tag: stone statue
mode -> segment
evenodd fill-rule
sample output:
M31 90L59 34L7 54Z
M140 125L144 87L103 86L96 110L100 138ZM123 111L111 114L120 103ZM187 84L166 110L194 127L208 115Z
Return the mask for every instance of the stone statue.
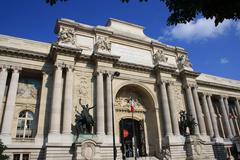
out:
M106 53L110 53L111 49L111 43L107 37L99 36L98 36L96 41L95 46L96 51Z
M58 42L67 43L71 43L73 46L75 43L75 36L74 29L70 28L61 28L61 29L58 36Z
M182 66L180 67L188 67L192 68L192 65L189 59L186 55L180 55L177 59L178 64Z
M165 56L162 50L157 50L157 51L153 56L153 60L155 65L160 63L161 62L166 63L168 61L168 57Z
M93 118L89 113L89 110L95 107L95 106L89 108L88 105L88 104L84 105L81 105L82 109L81 114L80 112L76 110L77 114L75 116L75 121L76 125L77 135L82 134L88 134L92 133L92 128L94 125L95 124Z
M182 110L178 113L180 114L180 118L179 125L180 133L185 136L189 135L188 130L189 128L190 134L194 134L195 130L195 126L198 124L194 121L196 120L192 117L193 116L189 114Z

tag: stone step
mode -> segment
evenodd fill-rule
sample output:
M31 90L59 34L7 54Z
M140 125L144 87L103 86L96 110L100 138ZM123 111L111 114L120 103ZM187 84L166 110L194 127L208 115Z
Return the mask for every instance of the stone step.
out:
M160 160L158 158L154 157L137 157L137 160ZM135 160L134 157L128 157L130 158L126 158L126 160Z

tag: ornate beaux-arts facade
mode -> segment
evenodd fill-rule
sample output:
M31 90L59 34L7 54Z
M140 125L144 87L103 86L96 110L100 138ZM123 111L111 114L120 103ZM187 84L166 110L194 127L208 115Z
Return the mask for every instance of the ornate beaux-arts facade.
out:
M109 19L106 26L90 26L67 19L59 19L55 28L57 39L55 43L45 43L8 36L0 35L0 97L1 105L0 109L1 141L8 147L4 152L13 160L38 160L45 159L49 160L108 159L113 159L113 131L115 136L117 155L117 159L122 159L130 157L134 154L140 157L150 157L154 159L224 159L237 157L237 153L240 152L240 127L240 107L239 103L240 95L240 81L232 80L201 73L194 71L186 51L182 48L164 44L147 36L143 33L144 27L114 19ZM81 106L87 104L91 107L96 106L88 110L95 123L91 133L76 135L75 118L82 110ZM182 135L179 129L180 113L181 109L190 114L197 124L194 130L188 131L189 135ZM130 112L130 97L134 101L135 112ZM133 135L135 135L135 147L133 147ZM114 76L116 72L120 72L120 76ZM111 124L114 117L114 125Z

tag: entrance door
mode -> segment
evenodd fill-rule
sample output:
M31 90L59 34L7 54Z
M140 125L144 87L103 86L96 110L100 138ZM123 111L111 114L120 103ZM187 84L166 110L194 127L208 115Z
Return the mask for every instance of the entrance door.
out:
M136 152L137 154L135 155L140 156L145 156L146 154L145 144L144 125L143 121L139 121L131 119L122 119L120 122L120 143L122 144L122 148L121 148L123 155L123 159L125 159L127 157L133 157ZM135 136L135 144L133 144L134 140L133 139L134 134ZM132 146L137 146L135 147Z

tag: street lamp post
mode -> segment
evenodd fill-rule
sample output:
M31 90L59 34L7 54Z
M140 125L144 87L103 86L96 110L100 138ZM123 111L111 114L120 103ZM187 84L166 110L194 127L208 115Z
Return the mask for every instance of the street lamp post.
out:
M116 160L117 155L117 151L115 141L115 131L114 116L114 107L113 102L114 104L113 95L113 87L112 82L114 78L114 77L118 77L120 76L120 72L116 71L115 71L111 78L111 91L112 105L112 125L113 129L112 127L113 141L113 159Z

